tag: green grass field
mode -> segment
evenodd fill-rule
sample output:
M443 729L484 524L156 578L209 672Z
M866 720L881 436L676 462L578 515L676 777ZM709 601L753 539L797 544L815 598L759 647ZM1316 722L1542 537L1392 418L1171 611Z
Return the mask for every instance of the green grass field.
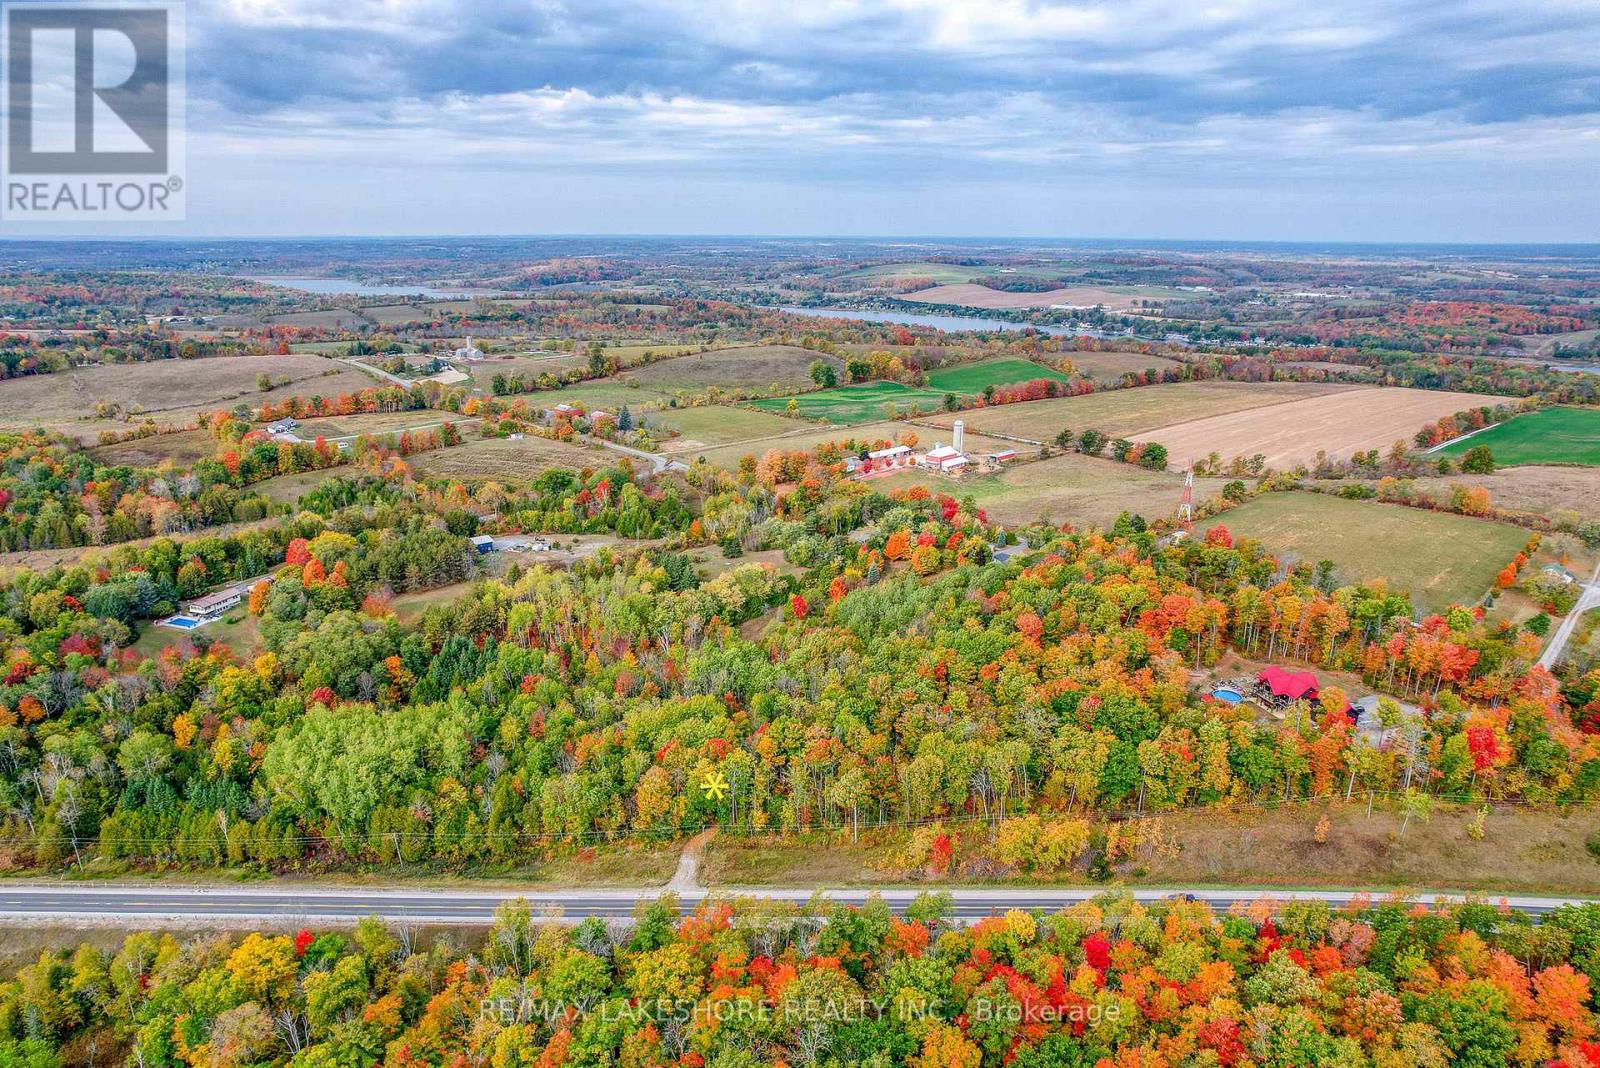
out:
M1407 591L1419 607L1439 611L1453 604L1476 604L1489 590L1497 574L1526 543L1528 533L1510 525L1405 507L1301 492L1268 493L1207 522L1207 529L1220 523L1237 538L1255 538L1276 554L1309 564L1331 559L1341 581L1387 579L1392 589Z
M1459 456L1478 445L1489 446L1498 464L1507 466L1558 463L1600 465L1600 408L1556 407L1522 415L1440 450L1440 455Z
M942 411L945 395L952 393L964 396L979 395L987 385L1003 386L1045 377L1066 383L1069 378L1042 365L1018 358L1000 358L933 371L926 387L913 387L894 382L881 381L851 385L799 395L795 398L800 414L806 418L821 419L837 425L850 425L893 417L896 410ZM760 398L750 403L767 411L785 412L791 397Z
M936 410L942 407L945 391L910 387L894 382L872 382L807 393L793 398L783 397L758 399L750 403L766 411L785 412L791 399L795 400L800 415L807 418L821 419L836 425L850 425L889 418L896 409Z
M928 375L929 388L966 395L981 393L987 385L1004 386L1044 378L1066 383L1070 378L1048 367L1019 358L1000 358L955 366L935 371Z
M788 433L798 429L796 422L780 416L746 408L722 406L701 406L649 412L647 418L648 424L678 431L679 436L663 442L663 450L669 452L700 451L708 447Z

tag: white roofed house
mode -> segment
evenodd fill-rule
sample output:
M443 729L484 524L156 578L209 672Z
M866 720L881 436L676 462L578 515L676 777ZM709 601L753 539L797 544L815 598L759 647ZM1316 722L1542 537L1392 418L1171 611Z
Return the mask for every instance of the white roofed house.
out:
M916 460L920 466L948 474L958 474L970 464L970 459L953 446L940 443Z
M484 351L475 346L474 339L469 336L464 346L456 348L451 355L457 360L478 361L485 359Z
M869 452L867 458L871 463L872 469L898 468L911 463L911 449L902 443L890 447Z

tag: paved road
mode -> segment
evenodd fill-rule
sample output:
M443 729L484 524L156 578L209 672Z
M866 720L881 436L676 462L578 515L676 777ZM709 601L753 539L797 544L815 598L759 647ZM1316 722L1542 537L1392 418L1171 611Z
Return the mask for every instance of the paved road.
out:
M343 358L334 358L339 362L344 363L352 367L385 380L391 383L408 389L413 385L413 381L393 374L373 365L355 359Z
M1600 607L1600 565L1596 570L1589 583L1585 585L1579 599L1552 636L1539 662L1545 669L1552 669L1559 659L1567 643L1576 629L1578 622L1587 611Z
M535 911L558 910L567 918L627 918L639 900L655 899L659 889L526 892L415 889L319 888L270 886L240 887L187 887L168 884L54 884L34 882L0 882L0 922L21 923L56 922L85 923L220 922L272 924L307 922L347 922L374 914L389 920L436 924L485 924L504 901L519 897L527 899ZM1089 889L970 889L953 891L955 917L969 920L1016 908L1056 910L1105 892ZM1195 889L1187 893L1219 910L1268 895L1275 900L1321 899L1338 908L1357 894L1347 890L1231 890ZM1489 899L1532 914L1543 914L1579 898L1515 896ZM814 895L810 889L762 889L744 892L769 899L803 902ZM880 892L891 908L902 910L918 891L893 888ZM831 900L857 905L866 900L869 890L851 889L826 893ZM1132 892L1140 900L1161 900L1184 891L1139 889ZM699 889L679 894L680 906L689 910L710 894ZM738 896L739 889L717 891L718 897ZM1429 902L1441 894L1418 897Z

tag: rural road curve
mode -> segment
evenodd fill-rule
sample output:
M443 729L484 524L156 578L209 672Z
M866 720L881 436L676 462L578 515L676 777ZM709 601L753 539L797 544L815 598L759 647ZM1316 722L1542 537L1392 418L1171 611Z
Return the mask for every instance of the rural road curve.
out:
M672 470L687 471L688 467L680 461L655 453L623 445L599 437L588 437L587 440L604 447L652 463L652 474L659 474Z
M1600 608L1600 565L1596 570L1589 583L1585 585L1579 599L1556 630L1539 661L1540 665L1548 670L1553 669L1582 616L1591 609Z
M0 922L22 924L48 922L133 925L154 922L250 921L259 923L350 922L373 914L392 921L477 925L489 923L500 904L519 897L528 901L535 912L556 911L569 918L628 918L639 901L656 899L661 889L572 890L550 891L338 888L334 887L175 887L169 884L62 884L10 882L0 885ZM1013 909L1057 910L1107 892L1111 887L1063 889L951 889L956 919L971 920ZM1131 891L1140 901L1156 901L1184 893L1219 910L1261 898L1321 900L1339 908L1361 893L1353 890L1139 889ZM680 907L689 910L708 897L746 896L803 903L818 891L800 888L729 888L717 891L691 890L679 894ZM1535 916L1590 899L1536 896L1488 897ZM901 888L878 891L891 908L902 912L919 891ZM873 891L855 888L820 892L835 902L860 905ZM1429 894L1416 900L1460 900L1459 896ZM1369 895L1381 901L1382 891Z

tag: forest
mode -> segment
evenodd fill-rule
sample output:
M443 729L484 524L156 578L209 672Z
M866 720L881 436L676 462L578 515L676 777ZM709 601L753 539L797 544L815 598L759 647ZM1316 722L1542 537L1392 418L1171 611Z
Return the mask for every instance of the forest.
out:
M929 892L896 917L879 898L859 907L710 901L682 916L673 898L642 903L626 927L590 918L574 925L530 915L526 902L504 905L488 933L463 945L369 919L350 930L205 935L181 941L169 933L132 933L113 952L87 943L71 952L46 951L0 983L0 1063L34 1068L118 1062L151 1067L289 1065L299 1068L482 1065L498 1068L749 1068L764 1064L938 1068L1154 1068L1158 1066L1443 1068L1448 1065L1593 1068L1600 1060L1591 990L1600 978L1600 905L1564 906L1539 924L1481 902L1440 909L1389 899L1332 912L1324 903L1268 904L1215 916L1205 905L1176 899L1149 906L1112 894L1049 915L1015 910L962 927L949 922L949 898Z

